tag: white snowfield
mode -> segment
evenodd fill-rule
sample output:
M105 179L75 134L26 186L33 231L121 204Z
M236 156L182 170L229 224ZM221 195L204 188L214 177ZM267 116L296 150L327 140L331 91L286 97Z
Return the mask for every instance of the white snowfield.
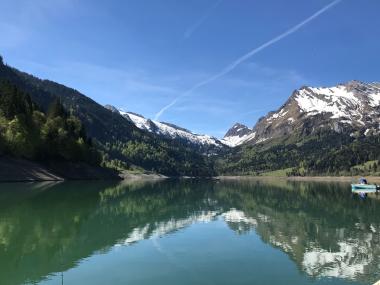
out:
M237 123L228 131L233 133L233 135L226 136L220 141L224 144L228 146L233 147L240 145L245 142L254 138L256 134L252 133L252 129L245 126L241 124Z
M228 146L233 147L243 144L243 143L252 139L256 136L256 134L255 132L240 136L239 135L233 136L224 137L221 141L223 143Z
M362 89L349 90L347 86L343 85L339 85L335 87L327 88L317 88L309 87L298 90L295 98L301 110L309 116L324 113L331 113L331 118L336 120L340 118L350 120L350 121L357 120L362 124L365 124L360 119L364 114L362 113L370 111L367 108L377 108L380 104L380 88L373 84L365 84L363 83L359 85Z
M204 135L196 134L184 129L169 124L148 119L140 115L135 114L130 112L126 112L122 110L119 110L119 113L125 117L130 119L139 129L145 130L156 134L175 139L182 139L187 140L194 144L215 146L219 147L224 146L222 142L216 138L212 137L208 135Z

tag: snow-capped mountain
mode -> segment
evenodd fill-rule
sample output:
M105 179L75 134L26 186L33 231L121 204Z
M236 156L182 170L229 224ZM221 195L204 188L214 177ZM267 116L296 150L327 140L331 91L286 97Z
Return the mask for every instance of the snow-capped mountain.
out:
M232 128L228 130L222 141L225 144L231 147L233 147L239 145L248 140L252 137L252 129L242 124L238 123L236 123Z
M123 110L115 108L114 106L106 105L105 107L114 112L117 112L124 117L130 121L133 122L136 127L142 130L167 138L180 140L190 145L195 146L204 151L209 153L222 148L226 146L222 141L214 137L208 135L196 134L186 129L173 124L164 122L160 122L145 118L141 115L131 112L127 112Z
M302 87L294 92L286 102L277 111L269 113L257 122L255 126L251 129L240 124L235 124L226 134L223 140L231 146L236 146L244 143L248 143L256 144L267 140L285 137L293 133L297 132L301 134L309 134L322 128L327 128L339 132L348 132L352 133L356 131L362 132L364 135L377 134L380 130L380 83L365 83L357 81L351 81L334 87Z

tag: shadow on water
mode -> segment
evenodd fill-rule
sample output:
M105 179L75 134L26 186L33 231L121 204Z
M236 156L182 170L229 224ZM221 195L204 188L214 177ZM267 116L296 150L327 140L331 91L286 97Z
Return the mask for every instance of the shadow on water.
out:
M369 284L379 278L380 252L380 201L376 199L361 200L351 196L347 184L331 183L293 182L283 180L251 181L198 181L192 180L178 181L116 183L100 182L79 182L24 184L2 184L0 194L0 284L14 284L37 283L55 273L64 272L77 266L84 259L97 253L110 251L115 245L137 243L141 240L169 234L199 221L223 219L232 230L241 235L254 231L266 243L285 252L296 265L302 273L313 278L322 277L337 277Z

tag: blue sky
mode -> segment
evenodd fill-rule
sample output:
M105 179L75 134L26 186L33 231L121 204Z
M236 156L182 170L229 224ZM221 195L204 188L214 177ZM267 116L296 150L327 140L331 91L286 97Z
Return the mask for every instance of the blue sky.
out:
M259 117L281 106L294 90L303 85L328 86L354 79L366 81L379 81L380 51L380 0L343 0L328 9L298 29L243 61L232 70L213 80L208 81L242 56L275 38L304 21L318 11L331 4L331 0L161 0L92 1L88 0L57 0L53 1L37 0L2 0L0 4L0 53L8 64L42 78L50 79L74 88L102 104L111 104L153 118L167 105L176 102L159 116L160 120L174 123L196 132L209 134L220 137L237 121L252 127Z

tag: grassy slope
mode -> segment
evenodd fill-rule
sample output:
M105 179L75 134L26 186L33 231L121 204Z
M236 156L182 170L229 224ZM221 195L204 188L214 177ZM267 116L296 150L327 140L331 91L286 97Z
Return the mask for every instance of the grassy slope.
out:
M284 177L288 176L288 173L294 168L285 168L287 169L282 169L271 171L261 173L260 176L264 176L277 177Z

